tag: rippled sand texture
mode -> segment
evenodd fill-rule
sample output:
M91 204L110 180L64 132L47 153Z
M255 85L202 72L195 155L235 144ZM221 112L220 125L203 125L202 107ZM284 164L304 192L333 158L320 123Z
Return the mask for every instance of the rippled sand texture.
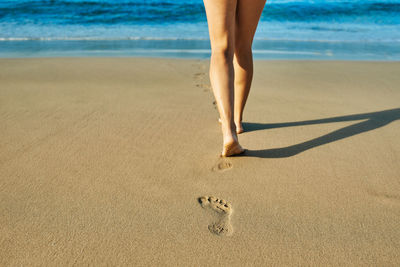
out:
M222 141L215 107L208 80L208 61L194 60L115 58L46 58L40 59L0 59L0 266L125 265L148 266L161 265L180 266L307 265L328 266L351 265L400 266L400 104L400 63L366 62L256 61L253 87L244 116L244 132L238 137L245 150L244 155L232 158L219 158Z

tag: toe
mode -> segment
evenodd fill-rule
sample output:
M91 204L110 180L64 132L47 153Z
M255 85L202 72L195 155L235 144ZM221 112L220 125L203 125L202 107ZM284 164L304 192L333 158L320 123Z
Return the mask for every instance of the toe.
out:
M202 207L207 207L205 206L209 205L208 197L204 196L202 197L201 197L198 199Z
M224 206L224 208L225 208L227 213L230 214L232 211L232 207L230 203L226 203Z
M211 196L207 199L211 202L216 202L217 200L217 198L213 196Z
M203 196L199 198L200 203L203 203L208 202L208 198L209 197Z

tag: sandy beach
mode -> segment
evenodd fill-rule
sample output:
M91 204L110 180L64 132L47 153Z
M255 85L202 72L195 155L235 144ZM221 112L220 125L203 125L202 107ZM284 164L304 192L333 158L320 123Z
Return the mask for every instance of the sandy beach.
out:
M217 112L208 79L208 60L141 58L24 58L0 60L0 266L122 266L246 266L400 266L400 62L278 61L256 61L253 85L244 115L244 133L238 137L246 152L243 156L223 159L219 157L222 145ZM227 210L215 211L212 205L200 205L199 198L204 196L206 201L218 199ZM211 232L216 227L223 230L220 235Z

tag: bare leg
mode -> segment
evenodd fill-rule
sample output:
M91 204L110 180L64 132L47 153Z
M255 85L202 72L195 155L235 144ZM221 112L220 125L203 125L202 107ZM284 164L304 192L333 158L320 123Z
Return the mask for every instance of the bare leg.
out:
M210 79L217 105L220 114L223 139L223 145L222 156L231 156L244 152L243 148L239 145L234 120L234 70L233 65L235 24L235 20L237 0L204 0L204 3L207 16L212 53L210 63Z
M266 0L238 0L236 14L235 37L234 68L235 81L234 82L235 93L234 100L235 98L234 107L234 120L237 133L243 133L242 120L243 112L250 90L253 74L253 67L252 44L255 32L263 9L266 2Z

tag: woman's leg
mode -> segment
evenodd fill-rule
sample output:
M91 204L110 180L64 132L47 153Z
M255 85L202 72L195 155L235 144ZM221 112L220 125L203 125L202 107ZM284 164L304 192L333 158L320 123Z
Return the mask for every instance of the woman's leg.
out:
M210 79L217 105L220 114L223 137L223 145L222 156L229 156L241 153L243 149L238 142L234 120L234 75L233 60L235 35L235 19L237 0L204 0L204 3L207 16L212 53L210 63Z
M267 0L238 0L236 15L235 40L234 65L234 73L235 79L234 86L235 90L234 103L234 118L237 133L243 132L242 121L243 112L250 90L253 74L253 68L252 45L253 40L260 17L265 4Z

